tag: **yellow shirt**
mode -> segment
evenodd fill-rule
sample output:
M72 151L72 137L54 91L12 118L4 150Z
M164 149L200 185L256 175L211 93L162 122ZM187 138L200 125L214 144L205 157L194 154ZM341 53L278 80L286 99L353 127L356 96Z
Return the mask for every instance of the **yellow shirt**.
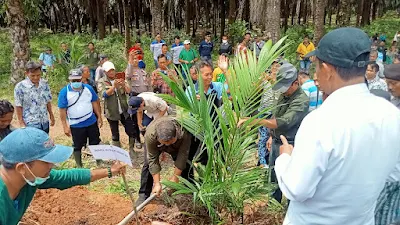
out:
M315 49L315 47L311 41L307 46L302 43L300 43L297 49L297 53L299 54L301 59L310 52L314 51Z
M217 80L222 73L223 75L223 71L218 67L214 69L213 74L213 78L212 80L213 82L217 82ZM223 81L222 83L224 83Z

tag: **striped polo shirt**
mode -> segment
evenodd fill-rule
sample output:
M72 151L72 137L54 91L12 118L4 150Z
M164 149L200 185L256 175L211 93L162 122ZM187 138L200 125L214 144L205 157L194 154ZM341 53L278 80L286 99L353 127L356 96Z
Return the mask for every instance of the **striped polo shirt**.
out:
M306 81L301 87L302 89L306 94L309 98L309 112L310 112L318 107L322 104L322 93L318 91L318 89L315 84L313 80L309 79L311 80Z

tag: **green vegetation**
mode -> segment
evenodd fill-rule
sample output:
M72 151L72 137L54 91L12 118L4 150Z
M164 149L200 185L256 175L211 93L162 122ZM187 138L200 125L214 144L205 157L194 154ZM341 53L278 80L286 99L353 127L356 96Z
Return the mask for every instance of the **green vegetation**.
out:
M162 95L165 100L182 108L189 116L178 117L179 121L190 133L194 134L203 142L202 151L206 151L209 158L207 165L193 164L197 171L198 175L193 184L181 177L179 184L167 181L164 183L169 187L176 190L175 194L193 194L193 204L206 207L214 223L229 218L233 220L241 217L244 212L244 207L246 203L264 199L271 193L275 186L269 183L269 173L262 169L254 166L252 155L257 151L257 144L253 141L257 139L258 127L237 127L238 118L250 116L256 111L260 102L258 95L263 88L264 78L263 73L281 53L290 46L291 41L284 45L285 38L272 46L272 41L268 41L262 50L257 61L255 54L248 54L248 64L245 56L235 58L230 68L230 76L227 77L230 93L235 101L228 100L228 94L224 90L223 97L224 103L220 109L216 109L211 98L207 99L204 93L201 75L199 81L199 86L200 101L198 101L195 94L187 96L182 85L179 86L167 77L165 78L175 94L176 98L166 95ZM188 90L194 90L193 84L190 80ZM214 110L218 114L214 117L209 114ZM258 116L256 116L244 124L247 125ZM258 113L260 115L270 109Z
M53 34L48 30L44 29L33 33L30 38L31 54L31 59L36 60L45 47L51 47L57 57L60 53L60 46L62 42L67 43L70 48L73 60L72 64L68 66L62 66L57 63L54 71L50 73L48 78L53 92L56 94L67 81L66 78L69 70L79 64L83 64L88 42L94 42L97 50L101 53L107 54L112 62L116 65L117 70L121 71L125 69L127 61L124 55L124 37L117 32L107 35L104 40L97 40L94 36L87 34L78 34L74 35L63 33ZM12 100L12 86L9 82L12 56L12 48L7 29L1 29L0 36L0 54L0 96ZM396 12L389 12L384 16L374 21L363 29L370 35L385 32L387 36L388 45L396 32L398 31L398 25L400 22L400 18L396 16ZM312 36L314 32L312 26L297 25L289 27L285 34L287 41L293 42L285 52L285 56L291 63L297 64L295 52L298 45L306 34ZM185 39L191 39L194 44L192 47L197 49L197 44L203 39L202 35L195 38L191 38L183 32L179 30L173 29L164 35L163 39L170 45L172 44L176 35L180 36L182 41ZM146 35L140 37L142 43L142 47L145 53L146 71L151 72L154 68L153 58L149 48L152 38ZM237 21L229 26L228 34L230 35L230 39L236 43L241 36L246 32L246 21ZM219 37L213 37L216 44L216 50L219 46ZM214 52L213 59L217 60L217 50ZM334 29L335 27L326 26L327 31ZM139 37L133 36L132 43Z

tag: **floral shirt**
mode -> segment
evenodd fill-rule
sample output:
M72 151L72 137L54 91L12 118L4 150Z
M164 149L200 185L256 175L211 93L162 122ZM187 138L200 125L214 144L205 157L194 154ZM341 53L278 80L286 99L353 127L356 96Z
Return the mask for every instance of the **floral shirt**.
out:
M376 77L372 80L367 80L368 82L368 86L369 90L376 89L385 90L383 91L388 91L387 85L385 81L386 80L381 79L377 74Z
M48 84L45 80L41 79L39 82L39 86L37 87L31 82L29 78L25 79L17 84L14 90L15 106L22 107L23 113L23 119L26 125L32 124L45 123L49 122L47 107L47 103L51 102L52 98L50 88Z

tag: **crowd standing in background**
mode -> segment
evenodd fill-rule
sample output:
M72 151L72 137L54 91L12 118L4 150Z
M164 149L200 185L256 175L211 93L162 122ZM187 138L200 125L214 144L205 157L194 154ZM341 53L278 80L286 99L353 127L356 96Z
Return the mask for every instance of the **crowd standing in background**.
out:
M400 145L396 144L400 135L400 54L397 46L398 32L388 46L386 34L375 34L370 38L361 30L354 28L340 28L329 33L322 38L317 49L307 35L296 49L299 69L280 55L263 74L258 111L262 113L250 126L260 125L258 144L258 167L272 169L271 180L279 185L272 196L281 203L283 195L290 201L284 224L368 224L387 225L400 220ZM223 36L218 49L214 49L215 45L210 32L205 32L204 38L196 50L189 39L182 42L179 36L175 36L171 49L158 33L150 46L156 70L148 72L144 60L144 53L139 38L128 51L128 64L123 72L118 72L107 56L98 52L92 42L88 43L85 64L69 72L69 83L59 92L58 101L60 119L65 135L73 139L73 154L77 167L83 167L81 153L84 146L101 144L100 129L103 125L103 116L107 119L112 135L111 145L121 147L119 128L121 122L129 139L129 152L132 157L135 153L134 148L142 148L141 134L144 138L144 149L145 161L142 171L138 205L147 199L151 193L161 194L160 172L161 168L159 161L163 152L170 153L175 163L174 174L169 181L178 182L178 177L193 178L193 170L187 162L194 158L201 144L197 138L181 127L172 116L174 107L155 94L175 95L164 78L168 78L176 83L187 83L189 74L194 85L186 88L185 94L200 99L198 76L202 77L206 98L213 98L212 104L221 107L223 90L227 92L230 101L235 101L229 90L230 57L242 55L247 58L251 50L258 58L265 43L263 37L246 33L237 44L230 43L228 36ZM26 79L16 85L14 91L14 107L8 100L0 100L0 153L4 155L4 149L14 145L19 155L26 151L13 133L24 136L28 130L44 140L55 122L51 103L52 97L49 85L42 75L55 67L55 63L71 63L71 53L66 43L61 43L61 57L57 60L50 47L40 54L39 63L31 61L26 64ZM35 166L25 164L33 161L46 162L50 165L63 161L72 154L65 149L60 159L42 157L51 154L48 148L34 150L35 155L31 157L24 156L16 157L7 153L2 162L33 170L27 177L9 179L10 175L19 176L13 167L1 169L0 191L5 180L7 187L17 180L30 186L37 181ZM64 188L80 184L86 184L95 179L118 174L124 167L114 165L112 170L97 172L102 174L94 177L89 170L83 170L78 174L71 172L61 173L52 171L48 177L51 181L62 176L70 180L61 179L62 185L50 184L42 187ZM25 130L12 128L11 123L15 111L20 127L30 127ZM198 157L199 163L206 164L208 157L206 152ZM218 51L218 59L214 68L212 54ZM240 118L238 126L242 125L251 118ZM214 107L209 116L216 117ZM27 191L26 186L15 191ZM316 74L310 73L315 64ZM33 196L34 191L28 190Z

